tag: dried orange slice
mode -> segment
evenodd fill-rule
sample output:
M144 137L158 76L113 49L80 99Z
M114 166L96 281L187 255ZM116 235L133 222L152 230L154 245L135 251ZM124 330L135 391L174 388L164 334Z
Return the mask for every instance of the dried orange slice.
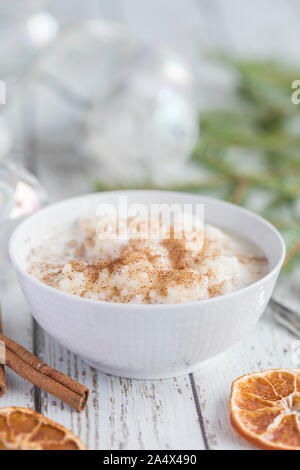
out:
M84 450L85 446L72 432L59 424L32 410L19 407L9 407L0 409L0 450Z
M231 421L233 426L242 436L255 445L264 449L300 450L300 369L275 369L249 374L241 377L235 380L232 385L230 401L230 407Z

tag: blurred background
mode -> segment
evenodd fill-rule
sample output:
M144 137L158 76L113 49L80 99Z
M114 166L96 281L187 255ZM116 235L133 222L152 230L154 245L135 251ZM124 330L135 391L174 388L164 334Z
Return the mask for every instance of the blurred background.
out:
M299 272L300 250L300 108L291 102L292 82L300 78L300 3L296 0L253 0L249 1L229 0L75 0L3 0L0 5L0 79L6 84L6 104L0 104L0 216L3 254L8 234L20 218L47 203L92 191L122 188L152 188L174 189L210 194L245 206L265 216L279 228L286 240L288 252L285 268L287 282L294 296L299 296L295 272Z

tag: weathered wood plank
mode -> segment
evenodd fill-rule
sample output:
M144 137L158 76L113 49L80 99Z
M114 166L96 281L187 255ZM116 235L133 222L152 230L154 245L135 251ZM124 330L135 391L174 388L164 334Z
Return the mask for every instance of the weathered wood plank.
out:
M87 409L84 413L78 414L54 398L42 392L41 397L41 412L71 429L85 442L89 449L203 449L204 445L189 376L172 380L150 382L127 380L108 376L89 367L80 359L68 351L38 328L36 339L38 355L47 363L87 385L92 392ZM39 162L38 169L39 178L43 181L50 195L51 201L90 191L92 187L92 178L87 176L86 161L75 159L71 172L68 164L71 155L61 154L48 159L44 151L43 160Z
M33 350L32 331L32 319L29 310L14 276L9 269L6 269L6 275L10 278L9 283L7 279L5 283L1 283L1 292L0 296L2 307L3 329L5 334L18 342L31 351ZM5 395L0 398L0 407L13 406L19 406L28 407L34 410L34 387L16 374L6 367L7 387L7 391Z
M252 448L235 433L230 424L228 402L232 381L242 375L256 371L273 368L290 367L295 367L292 358L291 345L295 338L284 330L277 326L272 319L269 310L252 332L241 342L233 347L228 351L204 365L202 369L194 375L198 395L204 419L205 430L210 449L248 449Z
M188 376L170 380L154 381L138 381L108 376L89 367L82 360L62 347L54 340L40 330L39 335L39 341L41 350L40 355L47 363L84 383L90 388L91 394L86 411L81 414L75 412L58 400L44 393L41 396L41 411L49 417L58 421L78 434L90 449L203 449L204 445L193 397L190 381Z
M35 338L36 350L45 361L85 383L91 388L91 396L87 410L80 415L54 398L42 392L40 406L42 412L72 429L91 448L115 449L124 448L165 449L169 448L196 449L204 446L198 419L200 413L208 445L212 448L250 448L232 432L229 421L227 401L232 380L242 374L259 369L291 365L289 345L295 339L273 324L267 316L243 342L204 366L194 377L195 389L199 399L199 411L195 406L189 377L159 382L140 382L109 377L86 366L82 361L39 330ZM128 2L116 0L112 3L104 0L98 5L93 0L92 17L99 8L105 16L120 19L136 34L152 40L154 30L156 43L167 43L193 61L197 61L202 50L223 48L230 52L267 54L275 52L277 57L280 52L285 56L290 52L298 57L298 49L289 45L298 43L299 19L289 7L289 2L279 0L275 9L269 0L254 1L245 5L235 0L224 2L217 0L189 0L183 4L169 0L159 7L160 12L147 2ZM34 150L39 154L37 174L47 189L52 201L91 191L96 173L89 161L64 150L58 156L44 146ZM6 332L30 349L32 345L30 318L22 297L17 301L13 285L4 295L4 325ZM33 388L9 372L8 377L8 387L13 389L0 403L32 406ZM61 2L52 0L51 4L59 4L57 12L62 15L71 15L69 19L88 15L89 3L76 11L73 4L70 13L68 7L60 7Z

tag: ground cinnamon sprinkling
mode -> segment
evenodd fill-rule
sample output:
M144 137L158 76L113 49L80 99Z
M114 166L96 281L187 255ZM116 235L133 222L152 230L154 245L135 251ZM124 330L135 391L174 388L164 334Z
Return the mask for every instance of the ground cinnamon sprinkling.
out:
M247 245L232 245L232 239L218 229L208 226L205 230L205 239L195 232L185 233L182 239L178 239L173 227L170 228L169 237L154 241L150 239L133 238L121 243L112 242L108 244L97 238L96 231L90 223L84 230L73 231L72 238L60 246L60 250L49 253L47 243L33 250L29 257L29 272L46 284L76 295L102 300L128 303L132 302L145 303L171 303L215 297L243 286L240 277L244 276L244 284L247 285L263 275L267 268L267 259L253 249L253 256ZM193 242L193 249L188 248L188 242Z
M254 262L266 264L268 261L266 257L259 257L242 255L238 254L237 257L240 263L245 264Z

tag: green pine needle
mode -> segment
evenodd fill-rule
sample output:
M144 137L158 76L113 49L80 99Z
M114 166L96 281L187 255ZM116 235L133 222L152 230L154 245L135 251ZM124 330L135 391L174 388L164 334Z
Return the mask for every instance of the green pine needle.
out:
M245 61L219 56L223 64L231 69L237 77L236 96L239 106L235 109L218 109L201 112L199 123L199 139L191 156L192 160L210 175L205 182L194 183L170 184L162 188L151 181L143 182L138 185L131 185L136 189L163 189L213 194L236 203L255 210L275 224L284 236L287 246L287 256L285 267L289 271L300 261L300 109L291 102L291 85L293 81L300 78L300 72L286 65L267 61ZM96 188L100 191L110 189L127 189L131 186L121 184L109 185L97 181ZM265 196L260 200L255 202L259 193Z

